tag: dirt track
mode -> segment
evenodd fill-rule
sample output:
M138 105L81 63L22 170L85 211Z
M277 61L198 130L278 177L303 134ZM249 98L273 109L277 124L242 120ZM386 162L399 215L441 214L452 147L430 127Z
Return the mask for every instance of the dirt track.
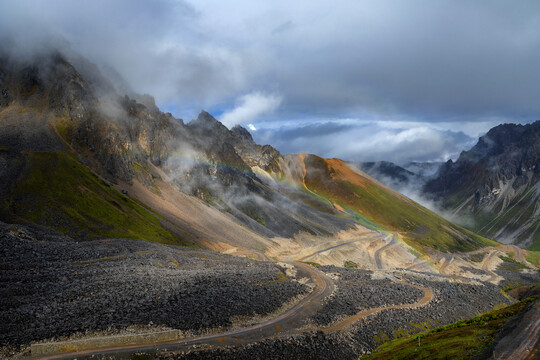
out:
M248 343L265 338L287 334L291 334L302 325L305 318L319 310L325 298L333 292L334 284L332 280L323 273L310 266L300 263L294 263L295 266L305 271L310 275L316 286L312 292L292 308L273 319L249 327L218 334L202 336L173 342L133 345L88 350L75 353L66 353L40 357L42 359L51 359L90 358L96 355L109 355L118 358L129 358L134 352L141 351L155 353L164 349L171 350L180 350L196 344L215 345L231 345Z
M42 357L42 359L67 359L75 356L79 359L97 356L113 356L117 358L129 358L134 352L156 353L165 349L169 351L179 351L195 345L206 345L223 346L244 344L272 337L295 334L302 325L305 318L317 312L323 305L325 298L334 291L334 283L330 278L320 271L310 266L300 263L294 263L295 266L308 273L317 288L292 308L273 319L248 327L223 333L197 337L173 342L123 346L88 350L75 353L66 353ZM434 297L433 291L423 286L411 284L405 281L399 281L399 283L422 290L425 295L419 300L410 304L392 305L368 309L320 330L324 332L333 332L341 330L364 318L386 310L395 309L414 309L428 304Z
M482 265L482 269L490 275L489 279L486 281L491 282L492 282L496 280L498 276L498 275L489 269L489 264L492 260L495 255L499 254L499 250L492 251L483 261Z
M433 299L434 295L432 290L422 286L411 284L405 281L399 281L398 283L414 287L423 291L424 291L424 295L421 299L414 303L410 304L394 305L382 307L372 308L361 312L353 316L348 317L343 320L338 322L331 326L321 329L322 331L327 332L339 331L366 317L377 313L385 310L396 309L412 309L420 307L425 305Z
M374 236L367 236L369 237L364 237L341 243L328 247L326 247L320 250L314 252L299 259L300 261L304 261L318 254L321 254L325 252L330 251L337 248L355 243L361 241L365 241L368 239L377 238Z

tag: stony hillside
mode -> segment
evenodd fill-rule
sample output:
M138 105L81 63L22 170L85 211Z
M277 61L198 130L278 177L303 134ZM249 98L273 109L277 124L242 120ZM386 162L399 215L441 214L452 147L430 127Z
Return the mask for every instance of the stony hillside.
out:
M7 221L32 221L47 225L72 236L111 236L118 230L127 228L120 220L128 198L115 192L110 186L138 183L162 197L158 182L164 173L169 182L185 193L197 197L207 204L232 215L242 224L265 236L290 236L301 231L317 234L330 234L350 227L354 221L333 216L333 208L322 205L317 209L298 202L292 211L289 199L270 189L258 179L252 169L273 172L278 171L276 158L282 156L274 148L255 144L245 129L239 128L229 130L205 111L198 118L186 125L180 120L158 110L151 97L134 94L120 96L112 85L99 75L99 71L87 64L84 75L60 54L55 53L29 64L16 62L4 57L0 62L0 86L3 98L0 108L0 161L5 165L1 171L3 201L0 207L3 219ZM182 229L172 229L179 238L197 239L201 235L186 224ZM149 238L131 229L127 233L117 232L123 236Z
M428 182L425 187L425 191L439 201L444 209L450 211L452 218L478 233L505 243L512 243L538 250L540 245L540 121L527 125L503 124L492 129L470 150L462 153L456 162L449 161L441 167L438 177Z
M381 346L370 355L361 357L360 360L407 359L419 358L424 359L445 359L454 358L487 359L500 358L533 359L536 354L530 350L539 347L540 340L526 330L535 326L533 319L540 309L540 300L537 296L525 299L511 306L479 315L474 318L439 327L433 330L418 335L397 339ZM529 337L529 341L525 341L525 347L521 341L515 341L519 336L519 340Z

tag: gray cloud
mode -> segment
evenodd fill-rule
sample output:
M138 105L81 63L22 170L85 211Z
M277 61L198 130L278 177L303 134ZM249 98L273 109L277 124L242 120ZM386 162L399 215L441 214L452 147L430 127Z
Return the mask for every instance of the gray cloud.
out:
M540 69L540 3L533 0L519 1L415 0L404 2L386 0L372 1L344 0L331 5L322 1L289 1L255 2L246 0L224 1L159 0L150 2L138 0L97 1L16 1L0 0L0 37L12 39L1 42L16 54L23 55L51 47L70 48L97 63L113 66L135 91L155 95L158 105L188 120L202 107L216 114L231 113L242 95L254 93L278 94L282 100L275 112L259 113L250 120L259 128L257 121L276 121L280 119L346 118L411 122L400 127L420 136L418 123L462 123L527 122L540 118ZM291 130L299 136L289 148L328 154L334 153L329 144L321 144L321 150L314 149L307 135ZM353 131L340 133L339 142L354 141L344 147L367 151L357 144L367 129L360 127ZM442 152L432 155L440 158L462 143L462 139L444 142L452 136L440 136L441 144L421 143ZM446 124L446 129L431 127L438 134L456 128ZM282 129L271 137L277 141L287 132ZM407 149L403 140L400 150L416 151L414 146ZM395 136L395 131L371 133ZM466 133L475 137L478 131Z
M19 48L35 47L52 38L69 43L71 47L94 60L111 64L139 91L155 94L161 103L174 102L184 105L195 103L210 107L228 106L231 99L253 91L284 94L282 114L303 113L343 116L365 112L429 117L430 121L455 117L472 119L476 117L498 115L528 119L537 116L540 106L536 94L540 93L540 72L537 66L540 61L540 3L533 1L508 2L500 1L483 1L473 2L462 0L397 2L393 1L342 1L331 6L322 1L294 2L278 1L266 4L254 4L248 1L225 2L215 1L196 2L178 1L82 1L53 0L44 2L22 1L2 1L0 28L3 34L15 34Z

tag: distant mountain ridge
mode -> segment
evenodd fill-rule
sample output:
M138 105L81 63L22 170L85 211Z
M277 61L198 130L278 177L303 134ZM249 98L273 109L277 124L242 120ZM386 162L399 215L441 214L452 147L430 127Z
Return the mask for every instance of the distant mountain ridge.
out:
M468 225L473 231L505 243L513 243L536 250L540 248L540 120L527 125L503 124L493 128L485 135L481 137L476 145L470 151L463 151L456 162L450 160L442 166L437 177L427 182L424 188L426 194L430 195L442 205L456 220Z

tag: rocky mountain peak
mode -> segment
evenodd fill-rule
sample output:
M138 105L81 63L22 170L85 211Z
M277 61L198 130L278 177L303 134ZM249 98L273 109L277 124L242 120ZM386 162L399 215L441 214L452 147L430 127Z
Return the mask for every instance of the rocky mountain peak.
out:
M231 130L232 133L238 137L249 142L253 142L253 139L251 134L248 130L243 127L239 125L235 125Z
M196 125L201 126L201 125L213 127L226 128L223 124L216 119L209 113L204 110L202 110L194 121L190 122L194 125Z

